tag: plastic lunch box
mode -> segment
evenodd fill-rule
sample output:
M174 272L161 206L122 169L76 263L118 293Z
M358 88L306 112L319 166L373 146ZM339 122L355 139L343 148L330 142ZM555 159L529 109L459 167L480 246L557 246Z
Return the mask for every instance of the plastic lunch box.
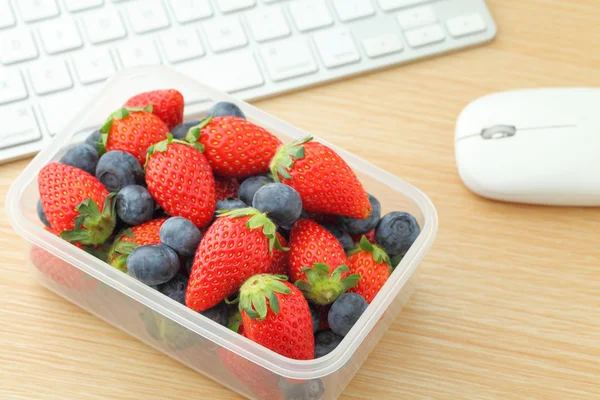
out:
M217 101L235 102L251 120L264 127L286 143L308 134L248 104L165 67L141 67L120 72L107 82L102 89L25 169L11 186L7 198L7 213L13 228L28 241L28 260L34 275L44 286L138 339L249 398L271 400L284 397L279 388L282 380L298 383L319 379L325 389L323 399L337 399L386 330L414 290L418 265L434 240L437 229L437 214L430 200L415 187L359 158L317 138L337 151L355 171L368 191L381 200L382 214L395 210L408 211L415 216L421 227L421 232L416 241L395 269L391 277L357 323L335 350L323 358L302 361L286 358L249 340L189 309L48 232L44 230L36 215L38 171L48 162L59 159L68 147L83 140L90 128L100 126L107 115L122 104L131 96L140 92L162 88L176 88L183 93L187 101L192 99L194 104L186 107L186 120L195 119L205 115L211 104Z

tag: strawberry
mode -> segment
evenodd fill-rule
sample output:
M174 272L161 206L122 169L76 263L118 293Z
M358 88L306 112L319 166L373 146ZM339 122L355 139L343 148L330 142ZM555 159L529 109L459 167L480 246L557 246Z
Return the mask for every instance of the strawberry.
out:
M289 358L300 360L309 360L314 358L314 337L310 310L306 300L298 288L285 281L286 277L280 275L260 274L252 277L245 282L240 289L239 307L242 315L242 321L245 336L249 339Z
M360 295L370 304L381 288L391 275L390 258L381 248L372 244L364 235L358 246L350 250L349 253L347 264L351 272L359 274L360 278L357 285L349 290L349 291Z
M167 140L158 143L148 148L148 157L146 165L146 181L149 193L166 213L172 216L181 216L191 221L199 228L207 226L213 218L215 207L215 187L213 175L206 159L202 153L195 147L179 140L174 140L169 132Z
M183 122L184 102L183 95L178 91L174 89L165 89L163 90L158 90L141 93L131 98L125 103L124 107L128 108L145 107L148 105L152 105L152 113L161 119L167 126L169 130Z
M156 244L161 244L159 232L162 225L168 218L161 218L152 220L134 227L125 229L118 234L110 250L108 258L108 263L122 271L127 273L127 267L126 263L128 255L136 248L143 245Z
M375 228L370 231L366 233L362 234L350 234L351 237L354 242L354 243L358 245L364 235L368 241L373 244L376 244L375 233Z
M289 251L284 251L274 247L273 252L273 261L269 270L268 273L278 275L287 275L289 267ZM276 234L281 245L281 246L286 247L288 243L286 239L278 232Z
M216 201L220 201L229 197L236 197L240 184L239 180L235 178L229 178L214 176L215 186L215 197Z
M209 117L201 121L199 125L190 129L186 137L187 142L200 142L205 148L204 152L215 174L225 177L243 178L269 172L269 164L281 143L279 139L264 129L244 119L230 116L214 118Z
M240 286L251 276L269 271L273 262L273 247L283 250L276 235L275 226L267 216L252 208L245 208L232 210L220 216L210 227L204 236L197 250L192 267L186 294L186 305L197 312L201 312L214 306L239 290Z
M294 188L300 194L305 211L332 214L360 218L367 218L372 210L367 193L353 171L341 157L328 147L320 143L313 142L310 136L288 144L281 146L269 165L275 182L282 182Z
M69 289L85 292L89 292L95 289L99 281L88 275L88 274L40 247L33 245L30 251L30 259L33 265L43 274L56 283Z
M148 148L152 145L165 139L169 129L165 123L158 117L152 113L152 106L148 106L144 108L122 108L112 113L100 130L101 136L100 152L118 150L130 153L143 165L146 159L146 153Z
M323 305L331 303L345 291L356 284L359 276L355 275L345 276L349 269L345 266L346 258L343 248L339 241L328 231L323 227L310 219L302 219L294 224L290 235L289 248L289 273L290 279L304 294L310 300L314 303Z
M102 244L111 234L115 227L115 208L114 193L110 193L95 177L80 169L68 165L52 162L42 168L38 176L38 185L40 197L45 214L52 227L62 238L71 242L79 242L83 244Z

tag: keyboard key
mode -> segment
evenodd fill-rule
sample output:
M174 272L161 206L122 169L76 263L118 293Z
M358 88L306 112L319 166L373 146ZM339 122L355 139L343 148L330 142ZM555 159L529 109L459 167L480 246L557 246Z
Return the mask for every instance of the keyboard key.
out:
M32 59L38 57L38 51L34 39L29 31L22 29L17 29L4 32L0 35L0 62L6 65Z
M248 43L247 38L237 17L230 17L217 20L207 21L203 26L211 49L215 52L219 52L245 46Z
M28 93L20 72L16 69L0 69L0 105L15 101L24 99L28 97Z
M389 33L391 34L385 34L375 37L363 40L362 44L365 51L368 57L373 58L398 52L402 50L404 46L397 34Z
M332 0L334 6L337 14L342 21L348 21L373 15L376 12L372 5L371 0Z
M0 0L0 28L3 28L13 26L15 23L15 19L13 14L8 0Z
M311 50L307 42L304 38L290 39L266 46L261 49L261 55L263 59L270 77L275 81L279 81L316 72L318 67L315 61Z
M426 27L409 30L405 32L405 36L408 43L411 47L419 47L440 42L445 41L445 34L442 28L439 24L434 24Z
M331 68L340 66L356 62L360 60L360 56L350 33L347 30L335 29L326 31L320 32L314 34L314 41L323 62L326 67Z
M46 94L71 88L73 85L72 79L65 61L58 59L48 59L41 63L33 64L29 69L29 75L34 91L40 95Z
M151 40L135 40L122 43L118 45L117 50L124 68L145 65L156 65L161 63L160 57L154 44Z
M242 53L234 53L221 56L217 56L210 59L194 61L180 64L175 68L192 77L206 79L208 84L220 90L230 93L263 85L264 80L257 63L252 54L248 52ZM245 68L239 68L242 64Z
M103 0L63 0L66 7L69 12L75 12L97 7L103 5Z
M15 1L18 5L21 16L25 22L31 22L53 17L59 15L59 10L55 0L21 0Z
M53 54L81 47L83 44L80 34L74 22L69 20L53 21L41 25L39 29L40 37L44 48L47 53Z
M170 63L175 63L203 56L204 54L204 49L195 28L189 27L163 33L160 37L160 41L167 58Z
M401 27L405 30L419 27L435 23L436 22L436 18L433 7L429 5L426 6L416 7L406 11L401 12L397 14L397 19Z
M454 37L459 37L472 34L483 31L487 28L482 17L477 13L473 13L471 14L465 15L448 19L446 22L446 26L450 34Z
M146 0L142 2L136 2L128 4L127 9L127 13L134 32L138 33L144 33L168 27L170 23L168 16L160 0Z
M60 132L72 119L88 99L88 98L78 91L70 91L44 97L40 102L40 107L42 114L42 119L45 123L48 133L53 136ZM65 112L65 110L69 110L69 112Z
M307 0L303 1L298 1L289 4L289 9L298 30L305 31L331 25L333 20L325 3L324 0Z
M5 106L0 108L0 119L2 122L2 129L0 129L0 149L6 148L25 143L41 139L41 136L33 110L26 104L19 104L11 106Z
M389 11L397 9L416 5L428 2L429 0L378 0L380 7L385 11Z
M269 8L253 11L246 13L246 21L255 40L260 42L290 35L291 31L280 8L277 5Z
M77 77L82 84L89 84L103 81L110 77L115 72L115 68L111 54L106 48L92 48L82 52L76 53L73 57L73 63Z
M251 7L252 7L256 4L256 0L216 0L218 4L219 9L224 13L236 11Z
M125 37L127 33L126 32L125 27L118 12L110 9L104 9L91 12L85 14L82 20L84 28L90 41L95 44L109 41Z
M212 9L208 0L170 0L171 8L176 19L180 23L185 23L198 20L209 17L213 14Z

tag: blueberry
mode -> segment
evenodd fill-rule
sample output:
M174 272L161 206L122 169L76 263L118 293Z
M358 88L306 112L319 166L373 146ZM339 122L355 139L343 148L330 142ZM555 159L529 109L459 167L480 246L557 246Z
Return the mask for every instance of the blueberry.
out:
M127 267L128 271L131 276L148 285L158 285L169 281L176 275L180 267L179 259L176 252L165 244L160 244L156 245L147 245L141 246L133 250L127 259Z
M48 227L52 227L51 226L45 214L41 200L38 200L36 210L37 208L37 213L39 218L42 223Z
M137 185L129 185L120 190L116 198L116 211L121 220L130 225L138 225L151 220L153 216L155 208L155 202L145 187Z
M293 224L300 216L302 212L302 201L297 191L291 187L282 183L270 183L263 186L256 191L253 199L252 206L262 212L266 212L271 220L278 225L286 225Z
M97 152L98 150L98 145L101 141L101 134L99 130L95 130L86 138L84 143L89 145L95 149Z
M191 257L187 258L185 266L188 276L192 273L191 272L194 260L195 257Z
M227 326L229 314L228 308L224 300L213 307L200 313L201 314L223 326Z
M318 329L320 325L320 313L316 306L310 303L309 302L309 306L311 314L313 330L314 334Z
M348 233L344 232L338 227L332 224L325 223L321 224L321 225L336 237L341 244L344 250L346 251L351 248L355 245L353 240Z
M93 175L95 174L96 167L99 157L96 149L88 144L83 143L75 146L68 150L58 162L65 164L81 169Z
M328 322L332 331L342 336L345 336L367 308L368 304L362 296L354 293L343 293L332 305L328 314Z
M222 210L227 210L243 208L247 208L248 206L247 204L242 201L238 199L233 197L230 197L225 199L217 201L215 209L215 216L216 218L219 214L216 212Z
M340 344L343 339L343 336L337 334L330 329L326 329L328 330L323 330L315 334L315 358L319 358L324 356L328 354L336 348Z
M373 196L369 194L368 196L372 209L371 215L367 218L361 219L343 216L339 217L339 225L344 231L350 234L363 234L368 232L375 228L380 220L381 216L381 206L379 201Z
M317 378L304 381L300 383L291 382L285 378L281 377L279 381L279 388L283 396L283 400L322 400L325 393L325 387L321 379Z
M405 254L416 239L420 233L420 229L415 219L411 214L404 212L391 212L383 217L376 228L375 237L376 241L386 252L390 256Z
M256 175L258 176L253 176L246 179L242 182L238 190L238 198L248 205L251 205L255 194L261 187L269 183L272 183L273 181L270 177L263 175Z
M202 238L202 235L200 231L192 222L185 218L181 217L172 217L163 223L160 229L160 239L162 243L172 248L178 255L185 257L190 257L194 255Z
M277 228L277 231L288 241L289 241L291 232L292 226L281 226Z
M209 109L207 114L208 116L213 115L213 117L226 116L232 116L241 118L246 119L246 117L242 110L236 105L232 103L228 102L218 102Z
M200 124L200 121L196 120L192 120L192 121L185 122L176 126L172 128L170 132L176 140L177 139L183 140L186 136L190 128L191 128Z
M140 164L134 156L126 152L115 150L106 153L100 157L96 170L96 176L110 192L118 192L125 186L144 183L144 173Z
M178 302L185 305L185 295L188 283L188 278L180 274L176 274L172 279L165 283L161 284L157 286L157 290L165 295Z

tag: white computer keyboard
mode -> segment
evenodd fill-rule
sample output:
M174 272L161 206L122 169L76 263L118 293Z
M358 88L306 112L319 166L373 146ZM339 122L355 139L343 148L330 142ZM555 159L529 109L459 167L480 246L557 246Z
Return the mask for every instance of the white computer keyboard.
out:
M166 64L246 100L264 97L485 42L495 36L496 26L483 0L120 0L0 0L0 163L38 152L72 117L77 110L115 70L146 64ZM186 96L188 104L201 100Z

